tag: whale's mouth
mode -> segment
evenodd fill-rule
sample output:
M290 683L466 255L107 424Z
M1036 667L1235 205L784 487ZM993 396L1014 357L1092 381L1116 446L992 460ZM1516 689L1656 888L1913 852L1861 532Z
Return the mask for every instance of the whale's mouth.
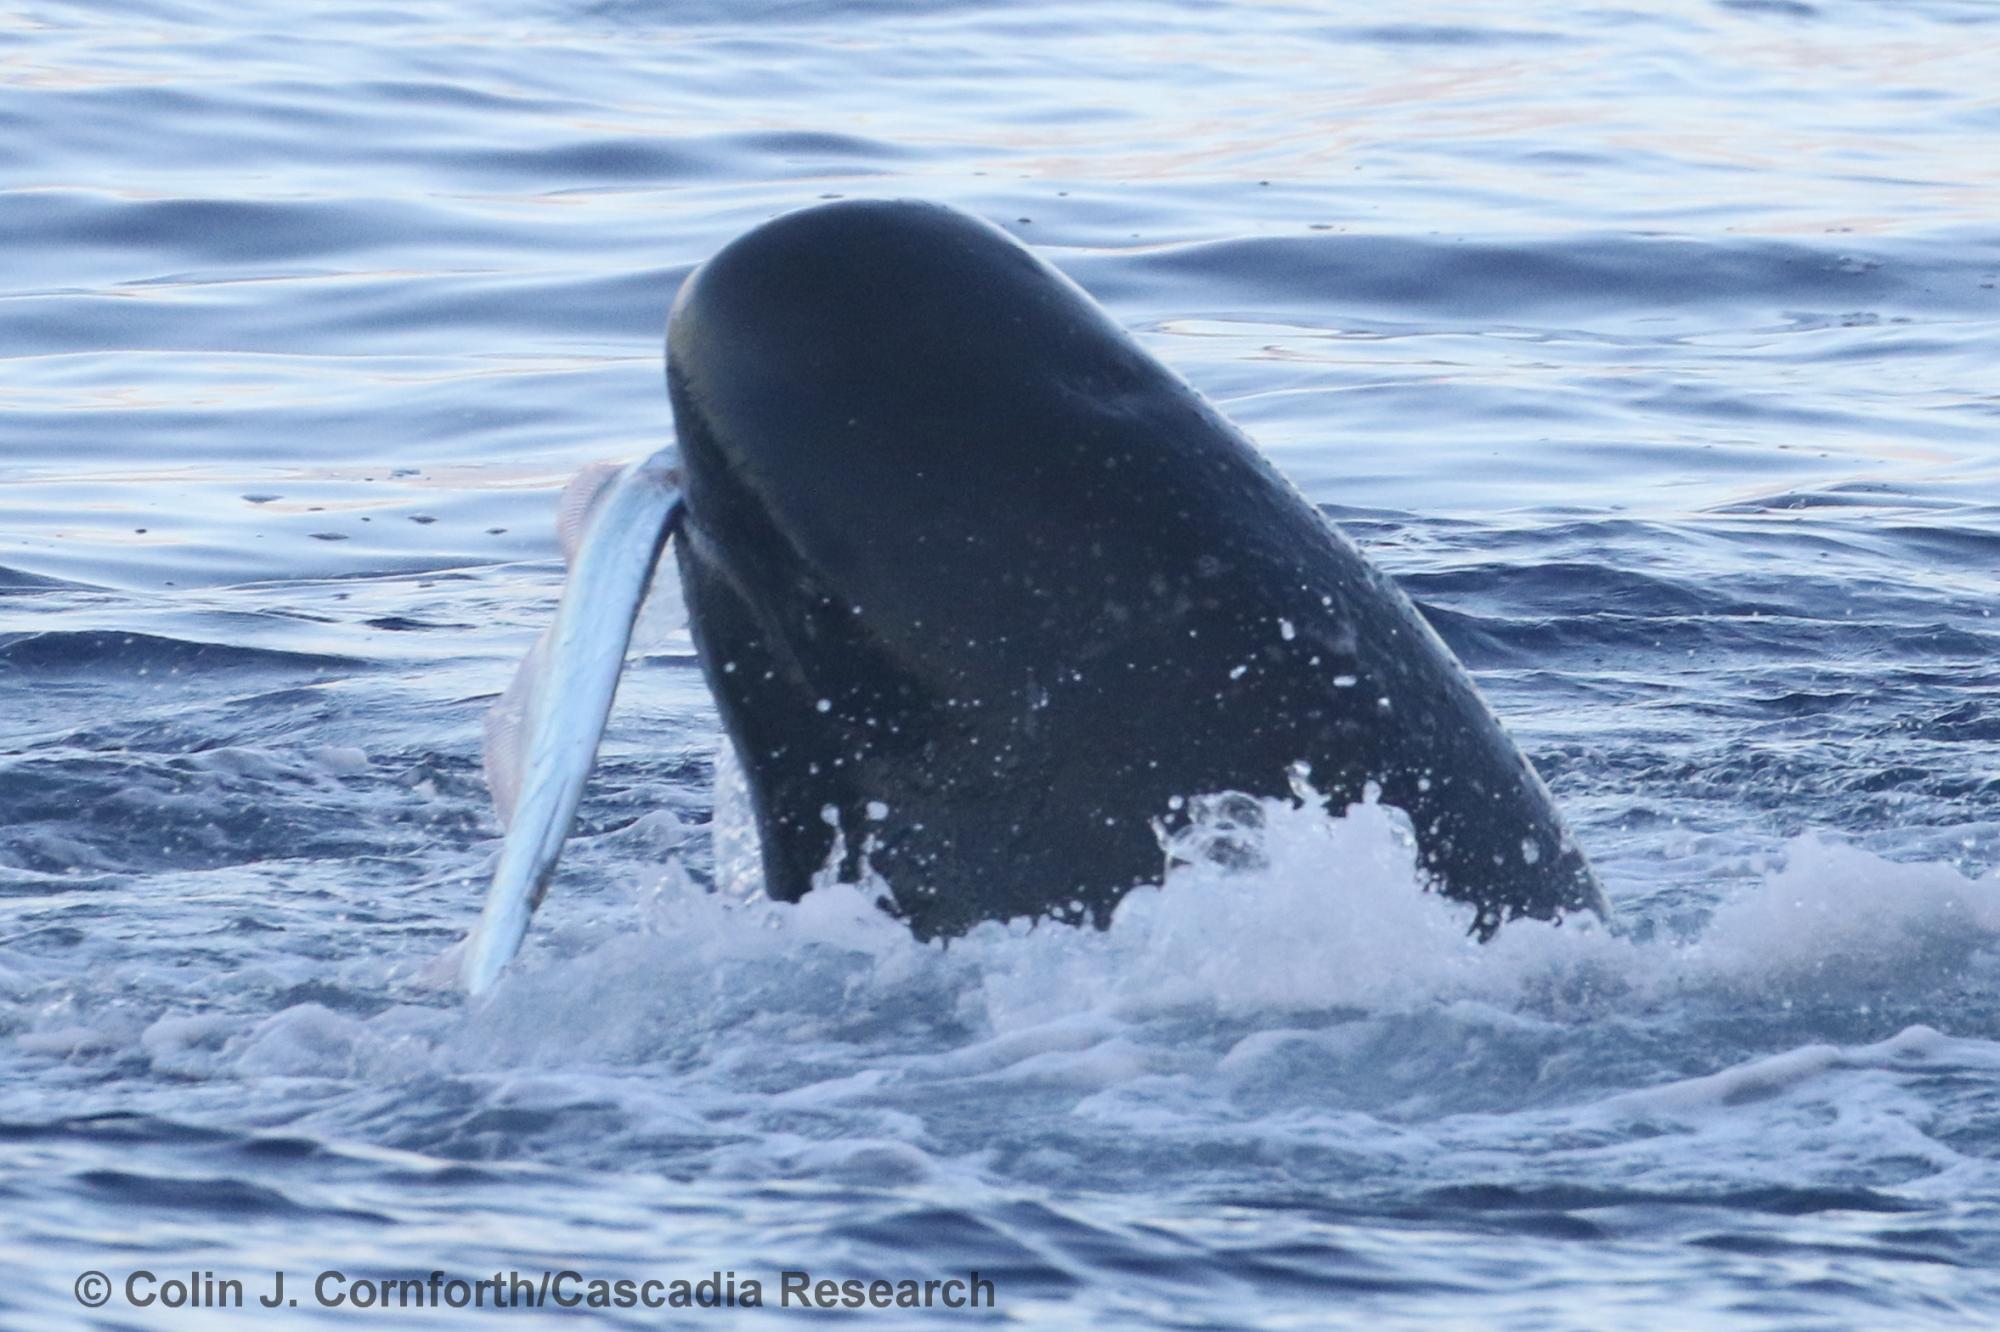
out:
M518 950L555 870L612 706L632 631L666 544L684 523L686 508L680 455L671 445L629 467L587 469L565 490L558 524L569 572L555 622L530 651L488 721L487 777L506 832L481 920L466 942L460 973L469 993L487 990Z

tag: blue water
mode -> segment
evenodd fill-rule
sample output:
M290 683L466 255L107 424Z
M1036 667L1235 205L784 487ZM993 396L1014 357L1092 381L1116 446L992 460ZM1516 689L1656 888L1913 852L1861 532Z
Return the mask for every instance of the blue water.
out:
M1959 1326L2000 1320L2000 509L2000 10L1980 0L1199 6L506 0L353 7L147 0L0 13L0 1273L4 1327L214 1325L215 1314L128 1305L133 1271L244 1279L252 1301L282 1267L301 1306L231 1319L435 1327L450 1314L314 1309L311 1279L574 1269L589 1277L754 1278L991 1278L997 1311L856 1314L874 1324L1237 1327ZM554 498L578 466L648 453L666 437L658 334L678 281L759 219L829 196L941 199L996 220L1064 269L1238 422L1422 602L1549 780L1618 903L1615 931L1519 925L1482 950L1451 906L1417 894L1379 810L1331 823L1272 809L1267 868L1234 877L1193 867L1133 899L1109 934L988 929L943 952L836 892L788 909L712 893L714 711L671 618L644 635L560 881L505 984L469 1005L450 980L498 841L480 774L479 721L558 596ZM731 1312L602 1313L630 1325L731 1326ZM72 1293L86 1269L117 1286L94 1316Z

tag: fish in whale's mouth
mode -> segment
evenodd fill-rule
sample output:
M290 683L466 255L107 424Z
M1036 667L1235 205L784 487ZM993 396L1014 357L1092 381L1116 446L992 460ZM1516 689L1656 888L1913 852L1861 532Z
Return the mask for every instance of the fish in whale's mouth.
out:
M596 463L570 480L558 504L557 533L568 573L554 624L539 637L484 720L485 779L505 835L481 919L464 943L459 972L467 993L478 996L491 988L522 946L530 922L552 880L609 716L632 637L671 542L684 534L688 513L680 453L671 445L635 464ZM1289 774L1297 805L1318 801L1302 765ZM1210 837L1237 827L1230 819L1199 821ZM1187 846L1156 828L1170 861L1177 847L1188 858ZM1231 858L1206 845L1200 858L1227 865ZM1234 801L1254 808L1251 797L1236 794Z
M1415 605L1234 427L1066 277L991 224L934 204L882 200L827 203L767 222L714 254L683 283L668 319L665 370L679 444L629 468L591 470L565 493L561 525L572 568L557 619L495 711L488 744L496 803L508 827L484 916L462 959L467 987L486 990L515 953L554 870L603 730L641 603L670 540L698 657L746 779L767 896L794 901L823 881L873 871L887 890L880 904L921 939L959 934L986 920L1049 918L1107 924L1123 896L1164 869L1157 821L1205 792L1284 798L1292 765L1307 763L1329 814L1378 794L1410 819L1421 867L1439 893L1474 906L1479 937L1518 917L1606 914L1603 892L1537 774Z

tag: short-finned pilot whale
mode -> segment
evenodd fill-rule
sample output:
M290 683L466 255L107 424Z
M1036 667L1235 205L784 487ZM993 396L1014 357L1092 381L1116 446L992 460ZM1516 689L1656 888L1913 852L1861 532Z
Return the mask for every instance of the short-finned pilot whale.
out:
M769 897L796 901L822 871L888 885L881 904L923 938L1019 916L1105 924L1127 890L1162 878L1162 834L1186 818L1190 799L1222 791L1283 798L1305 779L1334 812L1370 795L1407 813L1420 867L1443 895L1470 904L1482 938L1508 919L1606 910L1600 887L1535 772L1412 604L1226 419L1115 324L1081 289L997 228L947 207L908 201L847 201L807 208L761 225L717 252L684 283L668 320L667 379L680 446L596 481L557 620L506 703L521 715L523 774L484 916L463 958L467 987L484 990L513 955L553 871L608 712L640 600L671 537L700 663L747 784Z

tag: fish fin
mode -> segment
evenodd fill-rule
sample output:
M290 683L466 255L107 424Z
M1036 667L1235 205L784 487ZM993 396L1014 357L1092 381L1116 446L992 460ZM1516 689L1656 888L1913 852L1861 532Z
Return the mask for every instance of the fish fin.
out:
M552 631L545 631L523 658L504 693L488 709L482 720L484 777L498 819L503 831L511 824L518 801L526 762L525 725L535 696L545 678Z
M558 502L556 525L557 537L566 568L575 567L579 549L589 529L592 518L610 487L626 469L625 465L611 462L594 462L579 470L565 486Z

